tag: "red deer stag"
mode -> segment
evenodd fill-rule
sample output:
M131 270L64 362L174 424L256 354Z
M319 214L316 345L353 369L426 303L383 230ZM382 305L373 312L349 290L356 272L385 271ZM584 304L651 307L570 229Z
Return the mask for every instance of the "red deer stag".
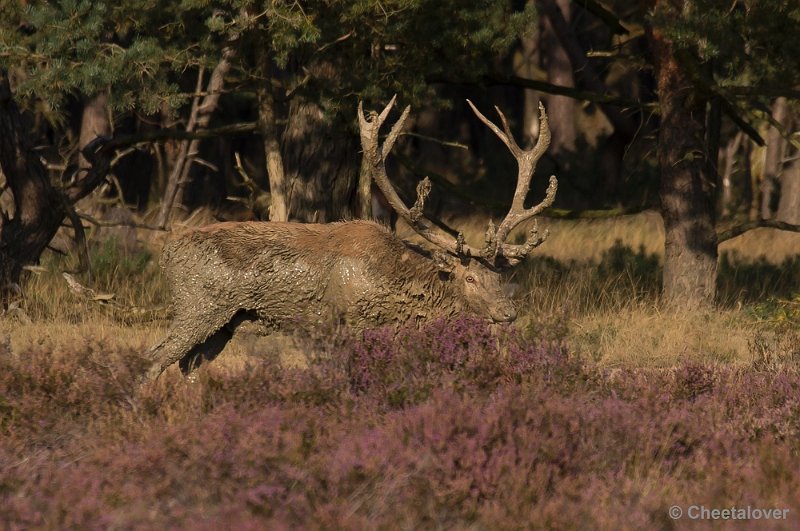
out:
M391 185L384 164L408 116L410 107L406 108L384 142L379 146L379 131L394 105L395 97L381 113L365 117L360 103L358 111L362 147L376 183L398 215L438 249L428 251L406 242L373 221L354 221L324 224L261 222L220 223L188 232L165 246L160 262L172 292L174 319L165 338L155 347L148 379L154 379L176 361L185 374L198 362L215 357L231 337L236 326L246 320L256 321L266 332L301 323L309 326L334 316L356 329L472 313L500 323L516 319L515 306L502 289L500 271L515 265L544 240L534 226L523 245L505 243L513 228L551 205L556 194L557 180L552 176L544 201L530 208L523 207L536 163L548 147L550 136L545 110L540 106L540 136L532 150L521 149L512 136L507 120L498 108L502 130L484 116L467 100L474 113L508 146L520 168L511 210L497 228L490 220L483 248L477 249L466 244L462 235L454 237L439 228L423 215L423 205L432 185L426 177L418 186L416 203L408 209Z

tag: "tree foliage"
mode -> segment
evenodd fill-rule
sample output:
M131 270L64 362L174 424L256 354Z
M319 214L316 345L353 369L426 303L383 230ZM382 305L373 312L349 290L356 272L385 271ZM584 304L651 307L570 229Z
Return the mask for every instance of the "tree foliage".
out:
M797 3L769 0L750 0L730 2L721 2L713 0L695 0L690 2L675 3L661 2L650 14L650 21L678 48L689 49L695 52L699 60L714 63L714 75L720 84L754 85L763 84L790 84L797 81L800 70L800 41L794 37L800 24L800 7Z
M239 49L238 74L246 91L265 81L257 76L254 51L267 49L281 72L279 79L289 83L285 90L301 89L334 107L344 98L359 95L368 98L399 92L414 100L434 95L428 79L440 77L475 79L492 68L497 56L506 52L521 34L531 28L535 14L530 6L516 11L510 2L488 2L417 0L317 0L304 2L263 0L186 0L182 1L126 0L117 3L83 0L30 1L2 0L4 16L0 28L0 58L13 71L17 97L29 103L40 97L53 109L59 109L70 95L92 95L105 89L111 94L110 105L117 110L135 109L149 113L186 104L192 77L184 74L200 66L213 67L226 43ZM317 85L307 77L309 65L325 61L347 73Z

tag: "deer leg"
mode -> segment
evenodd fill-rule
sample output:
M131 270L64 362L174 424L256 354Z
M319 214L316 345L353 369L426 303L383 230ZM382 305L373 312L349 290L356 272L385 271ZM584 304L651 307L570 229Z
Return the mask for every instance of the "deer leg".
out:
M205 361L213 361L222 351L233 336L236 329L242 323L254 320L257 318L252 312L241 310L232 317L230 321L216 332L210 336L202 343L194 347L185 355L179 361L179 367L185 376L197 368Z
M225 339L226 335L231 336L230 332L219 334L219 337L213 339L231 319L234 315L227 314L222 310L215 308L199 315L195 312L176 312L176 316L167 333L166 337L152 349L152 355L153 363L147 373L146 379L151 381L157 379L164 370L174 363L188 357L187 365L197 357L192 355L196 348L198 353L205 351L211 352L218 347L219 351L215 355L220 352L229 338ZM204 346L207 341L210 345Z
M184 376L189 374L201 365L205 361L211 361L219 355L233 335L226 325L213 334L202 343L194 347L178 361L180 369Z

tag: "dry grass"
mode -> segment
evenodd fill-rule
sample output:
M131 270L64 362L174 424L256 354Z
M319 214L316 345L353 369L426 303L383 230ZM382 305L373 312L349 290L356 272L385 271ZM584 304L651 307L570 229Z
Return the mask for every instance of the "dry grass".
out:
M588 315L573 321L568 341L571 350L606 367L641 367L664 368L686 363L698 363L748 365L755 361L751 346L754 338L761 328L758 324L744 318L740 312L734 311L704 312L681 314L664 314L654 307L646 308L628 309L619 312Z
M664 227L660 214L654 211L646 211L641 213L610 218L586 219L559 219L541 218L539 222L540 228L549 230L550 235L547 241L536 251L537 255L549 256L560 261L598 261L604 252L619 242L631 248L662 257L664 246ZM762 257L768 261L777 264L790 257L796 256L800 251L800 234L768 228L758 228L722 243L719 248L720 253L734 253L744 259L754 260ZM486 228L487 218L479 216L453 218L447 221L450 225L464 232L467 241L475 245L480 245ZM512 237L521 238L529 228L530 224L524 224L512 233ZM406 227L403 234L408 235Z
M770 332L772 324L761 322L741 304L711 312L689 315L662 312L659 307L657 261L663 246L663 227L659 215L649 212L637 215L595 220L543 220L552 235L535 253L535 258L516 271L511 280L521 286L518 294L522 308L518 326L531 334L564 339L572 350L604 366L667 367L689 360L739 364L752 362L754 337ZM45 270L30 277L23 306L30 323L7 317L0 319L0 338L9 336L13 351L19 352L32 345L74 345L88 338L104 344L132 347L145 352L166 332L168 296L155 259L164 240L161 234L143 250L125 253L111 243L97 245L94 251L95 277L93 285L98 292L113 293L122 307L157 308L146 318L80 298L70 291L60 272L76 265L71 261L50 256L44 261ZM723 244L722 250L736 253L737 259L746 262L761 257L768 263L778 263L800 250L800 235L760 228ZM277 356L292 365L303 364L304 354L292 338L282 337L264 339L242 333L229 345L218 363L235 370L255 355ZM486 220L476 216L454 222L474 244L480 244ZM407 228L400 228L400 234L407 237ZM727 299L738 300L734 294Z

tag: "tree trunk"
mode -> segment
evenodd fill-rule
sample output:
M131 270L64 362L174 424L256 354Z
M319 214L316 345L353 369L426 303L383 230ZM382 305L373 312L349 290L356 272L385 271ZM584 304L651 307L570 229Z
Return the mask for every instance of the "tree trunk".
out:
M0 69L0 166L13 199L13 214L0 213L0 305L5 305L20 283L24 265L37 263L41 254L57 231L64 216L58 193L50 184L46 169L32 148L30 129L24 121L12 95L6 71Z
M548 28L560 43L560 48L568 59L570 72L578 78L579 84L593 92L601 94L609 92L601 72L598 72L588 58L568 20L570 6L564 0L536 0L538 9L546 18ZM603 155L605 160L601 163L604 169L603 196L607 198L616 196L617 188L621 180L621 160L625 147L635 138L639 131L639 125L629 116L624 115L619 108L606 104L597 105L614 128L614 133L608 141L609 148ZM557 120L565 119L567 127L575 128L575 116L562 118L553 115L548 106L548 112L551 116L551 123L560 125ZM560 134L554 124L553 135ZM616 155L617 161L613 160Z
M193 161L199 150L200 140L195 139L181 141L178 152L178 156L168 179L157 222L157 226L165 229L175 203L184 201L184 191L189 180ZM190 117L186 128L188 132L207 128L214 112L218 106L220 95L224 85L225 78L230 70L234 52L232 48L225 48L222 57L209 78L205 96L201 99L199 95L195 96ZM198 79L196 92L199 93L202 88L202 69Z
M110 137L112 134L112 128L109 114L108 103L108 96L105 92L101 92L85 104L82 115L79 143L79 149L83 149L87 145L94 139L98 137ZM79 168L84 171L91 166L90 162L81 154L79 154Z
M528 79L535 79L538 74L537 70L541 60L538 42L540 38L538 27L533 35L529 34L522 36L519 51L514 60L514 72L517 76ZM539 94L532 90L524 90L523 117L523 141L525 145L533 145L539 133L538 107L539 101ZM530 4L534 0L528 0Z
M89 142L82 152L90 166L67 185L58 190L51 185L46 169L31 145L32 136L29 125L23 118L14 100L6 71L0 68L0 166L13 199L13 213L5 209L0 210L0 304L5 305L19 286L24 265L38 263L40 256L59 228L65 216L69 216L74 223L80 224L72 208L73 204L90 193L103 182L110 166L111 157L102 149L102 142ZM80 225L75 233L79 236L83 234Z
M780 221L795 225L800 225L800 159L796 158L784 167L781 177L781 195L776 218Z
M776 177L780 180L780 195L778 207L775 217L780 221L792 224L800 224L800 161L796 158L800 155L797 151L789 163L785 164L790 146L776 128L772 127L769 132L768 139L768 149L765 163L766 171L770 171L774 165ZM786 98L778 98L773 106L772 114L774 119L786 130L791 130L792 126L793 116L789 108ZM794 129L798 128L795 122Z
M368 164L365 157L363 157L359 169L357 195L358 200L356 212L359 219L373 219L372 198L372 179Z
M762 195L760 213L761 219L771 219L773 215L773 201L777 183L781 173L785 142L780 132L776 127L768 126L763 166L763 178L761 188ZM785 127L788 116L788 106L786 98L780 97L773 104L771 113L776 122Z
M734 205L733 202L733 178L736 162L736 157L739 151L745 134L739 131L730 141L723 151L722 171L720 175L720 184L721 188L720 197L720 206L722 215L725 219L732 214Z
M327 117L316 103L296 97L291 103L289 124L284 135L284 150L288 182L290 182L289 211L292 218L300 221L321 223L353 218L352 199L357 188L360 164L356 139L337 119Z
M655 29L650 35L651 47L653 51L661 116L658 140L658 154L661 176L661 205L665 228L665 253L663 279L665 300L669 306L676 308L694 308L711 305L714 301L717 267L717 248L713 202L708 179L704 172L708 166L704 146L706 111L706 103L697 97L690 82L675 58L672 44Z
M261 48L257 51L259 67L261 75L261 84L257 90L259 117L259 125L263 144L271 197L270 221L288 221L289 217L287 195L287 184L280 144L280 134L278 124L279 115L278 106L274 93L273 83L273 65L266 43L262 43Z
M743 194L743 203L747 213L747 219L750 221L756 221L759 217L759 203L758 186L759 182L758 177L759 173L754 171L753 162L754 157L753 142L749 141L745 141L742 148L743 154L743 169L745 173L743 180L744 185Z
M575 120L577 115L577 103L575 99L564 96L550 95L545 96L548 115L550 119L552 134L550 147L552 153L563 158L564 167L568 169L568 163L574 154L577 136L577 125ZM575 87L573 68L568 55L557 36L550 16L544 19L544 30L541 35L542 60L546 69L549 82L555 85L567 87ZM551 3L550 12L558 10L566 23L569 23L571 13L569 0L556 0Z

